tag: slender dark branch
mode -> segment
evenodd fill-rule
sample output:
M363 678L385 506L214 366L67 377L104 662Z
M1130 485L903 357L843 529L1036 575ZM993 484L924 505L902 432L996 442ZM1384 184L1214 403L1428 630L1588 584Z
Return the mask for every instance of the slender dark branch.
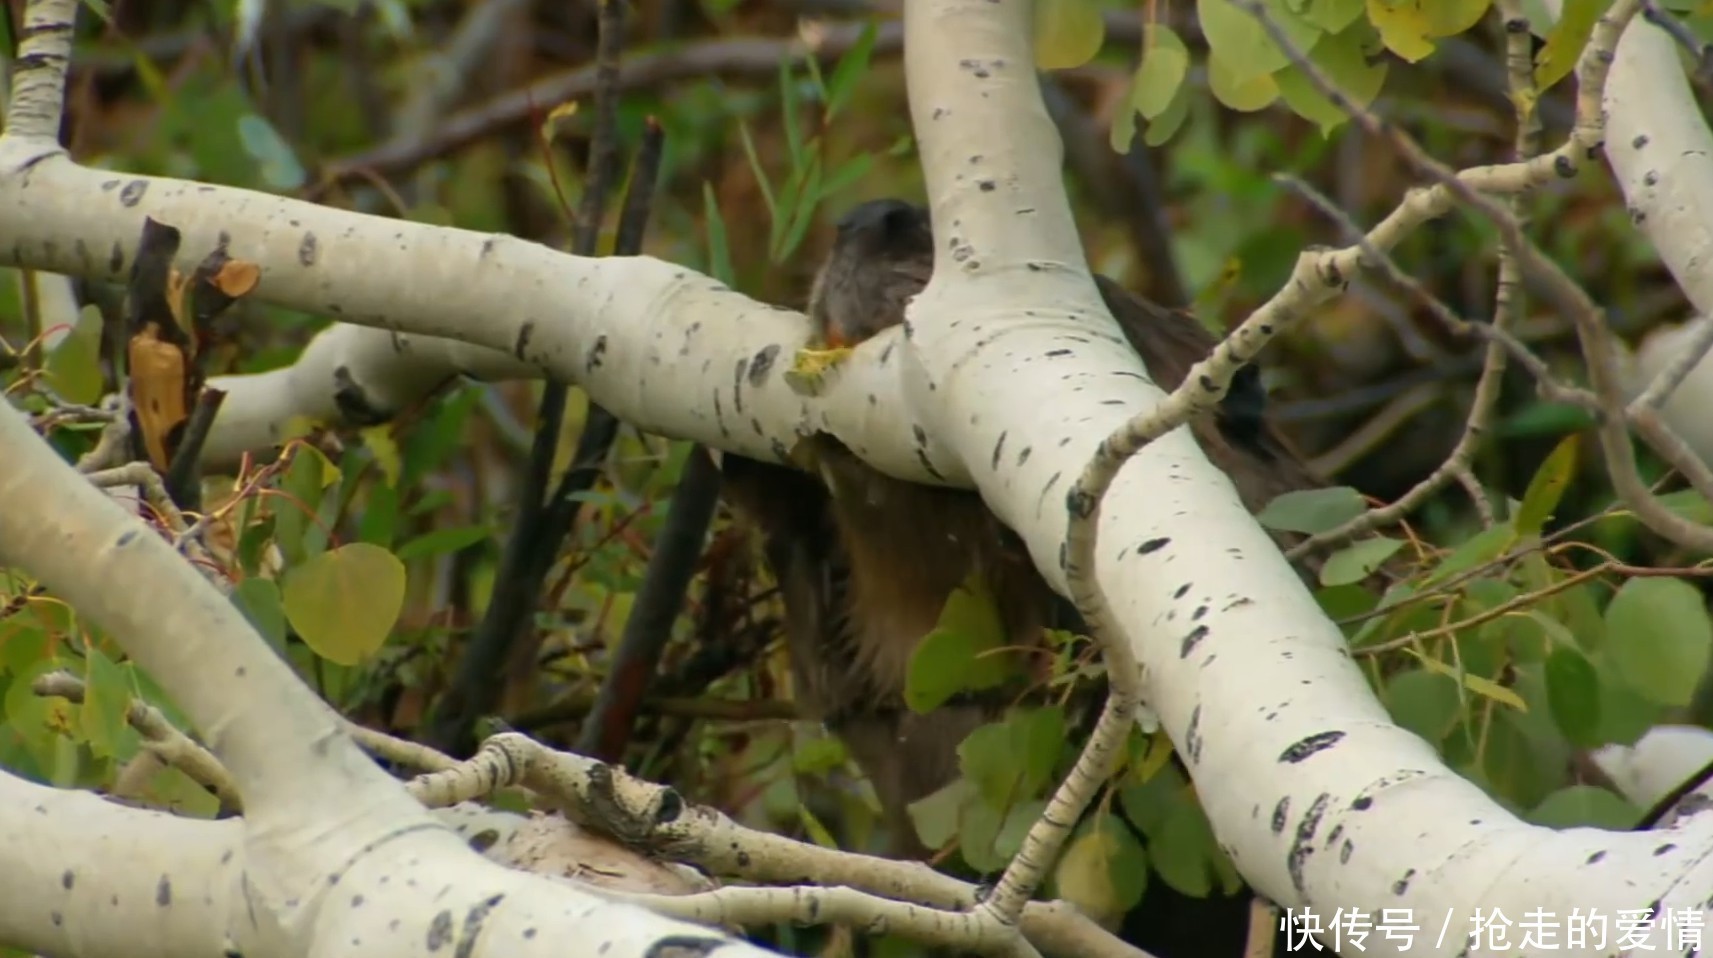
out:
M518 522L503 554L495 592L454 673L452 682L429 726L430 741L447 753L466 754L474 743L474 719L494 709L500 689L496 677L533 614L542 586L564 539L576 523L582 498L577 494L593 487L617 433L618 421L607 411L591 403L570 467L550 496L545 495L567 398L566 385L550 382L544 388L531 462ZM617 148L602 148L598 141L617 137L611 109L603 122L598 114L590 168L573 243L578 255L594 255L604 217L605 197L618 177ZM650 121L638 153L614 251L624 255L639 252L651 200L637 195L651 193L658 175L663 143L661 127ZM611 75L616 75L617 42L622 33L622 10L613 14L608 8L622 7L623 0L608 0L602 20L601 56L616 58ZM615 86L601 89L598 100L616 99Z
M199 466L203 447L226 396L225 391L212 388L204 388L199 395L174 452L164 481L169 497L181 510L196 511L200 509L201 473Z
M593 707L580 731L575 750L583 755L612 763L619 762L656 673L656 667L680 611L697 566L718 499L721 473L706 449L692 448L650 560L620 643Z

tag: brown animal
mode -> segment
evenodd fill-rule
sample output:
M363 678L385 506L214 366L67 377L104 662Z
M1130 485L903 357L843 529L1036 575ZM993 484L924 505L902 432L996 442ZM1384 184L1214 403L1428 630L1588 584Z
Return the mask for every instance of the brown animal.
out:
M1005 704L994 696L963 695L928 714L911 713L902 700L907 666L919 639L934 629L949 595L973 573L981 577L999 607L1008 647L1037 647L1044 627L1075 628L1074 613L1043 581L1022 544L985 506L979 493L907 483L870 468L831 437L818 436L813 451L822 477L729 455L725 460L726 496L760 531L766 556L784 593L787 641L800 701L842 740L873 783L893 834L893 854L921 857L905 807L957 777L957 746L973 729L994 718ZM826 343L850 346L902 322L905 306L928 282L933 266L933 239L926 210L894 199L862 203L839 222L836 242L812 289L808 312ZM1210 460L1232 477L1247 508L1257 512L1278 494L1321 485L1278 436L1264 417L1266 394L1253 365L1240 375L1216 413L1190 426ZM1097 275L1101 296L1158 385L1172 390L1217 341L1190 315L1157 307Z

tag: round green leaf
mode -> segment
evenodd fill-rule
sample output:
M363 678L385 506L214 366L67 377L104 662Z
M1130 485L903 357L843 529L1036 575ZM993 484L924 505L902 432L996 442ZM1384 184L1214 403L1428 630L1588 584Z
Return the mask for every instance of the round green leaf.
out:
M1354 543L1329 556L1321 570L1321 584L1327 586L1343 585L1359 582L1371 574L1404 545L1404 541L1385 537L1376 537Z
M1184 895L1199 898L1209 897L1217 888L1229 893L1242 883L1226 855L1219 847L1205 813L1189 792L1179 792L1166 825L1149 838L1149 860L1166 884Z
M355 665L378 650L397 621L405 596L406 574L403 564L390 552L374 544L357 542L323 553L289 570L283 578L282 600L287 620L316 654L336 664Z
M1070 842L1053 872L1053 881L1057 894L1098 919L1111 920L1121 915L1140 901L1147 887L1148 856L1129 828L1112 815L1102 814L1086 827Z
M286 621L279 588L274 581L252 576L238 584L230 596L232 602L265 639L277 649L285 647Z
M1623 831L1632 828L1641 815L1641 810L1607 789L1586 785L1573 785L1551 793L1525 817L1534 824L1555 828L1567 828L1585 826Z
M1150 24L1145 34L1142 61L1134 77L1130 93L1130 102L1141 115L1150 119L1160 116L1170 104L1187 75L1190 57L1188 49L1181 38L1167 25L1160 23Z
M1592 748L1602 744L1599 737L1601 719L1599 681L1594 667L1580 651L1570 647L1557 646L1547 658L1544 666L1549 707L1555 724L1571 743L1581 748Z
M1095 0L1036 0L1034 5L1035 45L1035 65L1042 70L1066 69L1081 66L1094 57L1104 41L1104 23L1100 9Z
M919 841L929 849L943 848L957 833L963 807L975 796L975 788L967 779L959 778L931 794L908 805L907 810Z
M1280 70L1290 62L1289 55L1275 43L1261 22L1232 0L1197 0L1198 20L1209 46L1212 60L1223 63L1234 80L1243 81ZM1295 49L1305 53L1310 52L1322 33L1319 29L1278 3L1271 3L1267 12L1280 27Z
M1400 725L1432 743L1438 743L1456 726L1462 707L1459 685L1454 678L1435 672L1419 668L1396 673L1387 683L1384 701L1394 720Z
M1279 88L1272 74L1262 74L1241 78L1224 60L1210 59L1207 73L1211 92L1226 107L1239 112L1255 112L1270 106L1279 96Z
M1409 62L1417 62L1433 52L1435 48L1434 39L1458 34L1474 26L1491 5L1491 0L1373 0L1367 0L1369 20L1379 30L1387 48Z
M1310 0L1302 14L1306 21L1328 32L1339 32L1364 15L1365 0Z
M1713 644L1713 628L1699 590L1675 578L1650 577L1629 579L1613 598L1606 609L1607 649L1613 666L1631 687L1662 706L1687 706L1701 677L1705 674Z
M1367 507L1360 493L1350 487L1334 487L1285 493L1271 500L1256 518L1264 527L1279 531L1295 532L1312 535L1331 530L1361 515Z
M103 390L103 377L100 365L101 314L95 306L88 306L81 312L74 326L47 351L44 367L47 382L60 397L70 402L88 405L99 403Z
M1311 60L1334 87L1359 108L1366 107L1377 95L1384 83L1388 67L1384 59L1369 57L1364 45L1374 34L1365 23L1353 28L1324 38L1315 48ZM1299 115L1315 122L1327 136L1348 119L1348 113L1320 91L1301 69L1294 64L1274 75L1287 106Z

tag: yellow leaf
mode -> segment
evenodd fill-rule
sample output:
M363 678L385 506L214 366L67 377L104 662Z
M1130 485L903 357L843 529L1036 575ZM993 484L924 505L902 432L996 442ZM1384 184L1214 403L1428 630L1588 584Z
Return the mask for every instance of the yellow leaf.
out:
M1095 0L1035 0L1034 11L1035 60L1037 68L1044 70L1067 69L1083 65L1094 57L1104 41L1104 22Z
M1136 784L1144 784L1153 778L1169 761L1174 751L1174 746L1164 731L1160 730L1149 737L1145 754L1130 769L1130 782Z
M391 425L383 424L360 431L364 443L374 455L377 464L386 478L388 485L396 487L402 470L402 460L398 445L392 434Z
M1416 62L1431 54L1435 48L1434 39L1460 34L1474 26L1491 5L1491 0L1367 0L1368 20L1379 30L1386 47L1407 61Z
M1167 25L1156 23L1148 26L1144 39L1144 55L1133 81L1130 98L1135 110L1146 118L1152 119L1161 115L1171 103L1187 74L1190 59L1188 50L1182 39Z
M313 435L322 428L322 423L318 420L307 415L299 414L290 417L282 424L278 439L283 443Z
M340 665L355 665L374 654L384 643L400 614L405 594L406 572L402 563L387 549L359 541L325 552L286 572L282 586L282 603L289 624L318 656Z
M1272 104L1281 95L1278 85L1272 73L1263 73L1240 77L1223 59L1214 58L1209 60L1208 78L1211 91L1218 100L1227 107L1238 112L1256 112Z
M1053 885L1058 896L1071 902L1101 923L1112 923L1143 897L1148 869L1147 855L1127 827L1111 815L1102 814L1070 842L1053 872Z
M1516 692L1488 678L1463 672L1435 658L1425 655L1414 649L1404 648L1405 652L1413 656L1429 670L1453 678L1475 693L1524 713L1529 711L1527 704Z
M1534 81L1537 93L1547 90L1571 72L1588 41L1599 16L1609 4L1609 0L1565 0L1560 17L1537 54Z

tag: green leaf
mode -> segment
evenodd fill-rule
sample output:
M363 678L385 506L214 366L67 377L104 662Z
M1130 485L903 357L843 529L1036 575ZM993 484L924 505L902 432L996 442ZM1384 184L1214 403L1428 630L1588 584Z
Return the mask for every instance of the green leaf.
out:
M399 616L405 595L406 575L403 564L392 553L371 544L358 542L335 548L287 571L282 592L284 610L289 622L310 648L323 658L340 665L356 665L380 649Z
M1197 0L1198 20L1210 49L1211 58L1221 64L1233 81L1241 82L1278 71L1291 63L1289 55L1274 42L1262 22L1231 0ZM1268 13L1297 51L1311 53L1322 32L1313 25L1277 3L1269 4Z
M1285 493L1272 499L1256 518L1264 527L1278 531L1295 532L1312 535L1332 530L1366 512L1366 503L1358 491L1350 487L1334 487Z
M1053 872L1053 884L1058 896L1071 902L1098 920L1111 921L1121 916L1140 901L1146 889L1149 857L1127 826L1113 815L1102 814L1078 830L1079 834L1069 843Z
M1457 682L1452 676L1422 668L1400 671L1387 681L1384 702L1395 722L1432 743L1438 743L1456 727L1462 710L1462 699Z
M169 766L161 768L150 777L143 790L143 797L153 805L172 812L178 816L213 820L219 811L219 800L203 786L178 769Z
M709 254L709 272L718 281L728 286L735 284L735 276L730 258L725 226L710 182L703 181L704 208Z
M1223 59L1211 58L1208 63L1209 88L1217 100L1230 109L1240 112L1256 112L1269 106L1280 97L1280 89L1272 72L1251 75L1236 68Z
M1359 582L1370 575L1405 544L1402 540L1385 537L1377 537L1353 543L1329 556L1320 571L1321 584L1327 586L1345 585Z
M257 161L262 180L269 188L280 191L293 190L303 185L307 178L305 170L292 149L267 119L254 113L246 113L238 119L237 132L246 152Z
M1696 490L1691 488L1663 494L1657 497L1660 504L1673 513L1690 521L1705 524L1713 524L1713 505ZM1634 521L1634 515L1626 513L1624 517Z
M79 708L79 724L93 754L99 758L124 758L135 750L138 737L127 721L127 712L132 698L131 687L126 670L95 648L90 646L86 651L85 688L84 700Z
M796 742L792 754L792 766L795 773L807 775L822 775L839 768L850 758L842 741L833 735L818 734Z
M1352 618L1368 614L1377 608L1379 599L1372 591L1357 584L1345 584L1318 589L1315 594L1316 600L1328 617L1336 621Z
M400 503L398 489L393 485L378 483L368 487L365 507L358 521L358 539L386 548L391 547L396 533Z
M999 808L1034 796L1049 782L1066 740L1066 729L1062 708L1016 709L1002 721L977 727L958 747L961 774L975 784L977 791L987 803Z
M1591 36L1593 28L1601 15L1610 5L1611 0L1564 0L1558 20L1546 37L1544 44L1537 53L1534 80L1537 94L1543 93L1570 74Z
M1164 23L1150 22L1144 35L1142 60L1125 93L1124 105L1115 113L1109 135L1110 145L1115 152L1128 153L1134 136L1136 115L1140 115L1150 121L1144 141L1153 146L1165 142L1188 117L1189 95L1185 84L1190 58L1188 50L1180 36Z
M47 673L64 669L76 671L75 666L57 658L39 660L13 674L4 696L4 721L0 726L7 737L15 737L21 746L38 765L53 784L63 787L71 784L76 771L76 753L74 748L68 756L64 746L73 744L68 734L78 722L78 709L62 697L35 695L33 684L36 678Z
M909 804L907 810L919 841L928 849L941 849L957 835L964 805L976 797L975 786L966 779L958 778L946 786L915 802Z
M1067 69L1082 66L1098 53L1105 37L1104 22L1097 0L1034 0L1034 53L1036 67L1041 70Z
M922 639L913 652L906 674L905 702L914 712L923 713L933 710L959 691L992 688L1001 684L1008 675L1010 656L994 653L1006 643L1005 630L996 604L978 577L973 576L949 595L935 629Z
M835 196L865 177L873 166L873 155L865 153L852 158L826 178L819 191L817 202Z
M791 59L787 57L780 60L779 82L781 98L781 124L785 133L788 157L794 171L800 169L804 153L804 142L799 115L800 103L797 84L792 68Z
M848 102L862 76L867 72L877 37L877 23L870 19L865 24L857 41L840 59L827 84L826 120L830 122Z
M231 601L264 638L277 649L285 648L286 630L286 621L279 589L274 581L253 577L244 580L235 587L231 595Z
M801 185L797 186L798 180L795 176L788 188L792 194L790 219L780 245L773 255L774 261L779 262L789 257L799 245L813 221L818 202L821 196L822 163L819 153L810 154L807 164L802 168Z
M1491 0L1367 0L1369 20L1378 29L1387 48L1412 64L1431 54L1436 47L1434 40L1462 33L1475 25L1491 4Z
M997 656L981 654L986 650L971 634L942 628L930 633L913 654L906 679L905 701L908 707L921 715L931 711L959 692L994 688L1002 684L1008 674L1004 664Z
M1517 538L1516 531L1506 524L1499 524L1468 539L1443 560L1428 576L1423 586L1439 583L1492 561L1507 551Z
M1310 0L1302 14L1305 21L1330 33L1335 33L1343 30L1362 17L1365 11L1365 0Z
M1124 814L1128 821L1141 831L1150 843L1157 841L1169 823L1182 796L1189 789L1182 773L1174 766L1167 765L1143 783L1128 779L1118 793Z
M1196 898L1207 898L1219 889L1229 894L1241 886L1241 880L1229 859L1220 848L1205 813L1189 792L1181 792L1163 826L1149 842L1149 860L1166 884L1184 895Z
M1548 655L1544 667L1548 702L1553 721L1569 742L1580 748L1594 748L1601 744L1599 733L1601 720L1599 680L1593 665L1580 651L1572 647L1558 646Z
M1527 820L1537 825L1559 829L1589 827L1620 831L1632 830L1643 811L1609 790L1591 785L1573 785L1551 793L1525 816Z
M340 471L319 450L307 445L299 445L279 484L280 496L273 497L276 543L289 562L300 562L319 554L325 549L328 531L311 517L318 517L325 502L330 499L337 500L336 490L329 491L340 478Z
M1686 706L1707 669L1713 645L1713 627L1698 588L1673 577L1630 578L1608 604L1605 617L1608 639L1606 648L1613 666L1631 687L1661 705Z
M1496 432L1499 438L1531 437L1557 435L1593 428L1596 424L1591 414L1582 408L1571 404L1537 400L1501 420Z
M1166 143L1188 118L1191 99L1189 94L1190 86L1181 86L1164 112L1149 123L1143 139L1145 144L1150 147L1159 147Z
M1366 108L1382 89L1387 72L1387 60L1369 56L1365 45L1373 36L1373 31L1365 22L1339 33L1326 36L1315 47L1311 61L1339 92L1357 109ZM1349 119L1347 112L1321 91L1300 67L1294 64L1274 74L1286 105L1299 115L1317 124L1325 136Z
M1511 689L1484 676L1463 670L1411 649L1403 650L1429 670L1455 679L1472 692L1519 711L1527 711L1527 705L1524 699Z
M1134 109L1145 118L1153 119L1164 113L1183 84L1188 72L1190 55L1187 47L1179 35L1166 24L1156 22L1149 24L1144 34L1142 61L1133 78L1129 100Z
M1634 744L1665 717L1666 709L1633 689L1619 677L1604 656L1596 659L1598 673L1600 680L1600 699L1599 712L1601 723L1598 737L1601 742L1629 746Z
M50 388L68 402L93 406L100 401L104 386L99 354L101 330L101 316L98 308L92 305L82 308L74 325L46 355L44 365L45 378ZM32 278L39 281L46 278L39 274Z
M1001 871L1017 851L1030 826L1045 806L1045 802L1037 800L1010 805L995 806L982 801L971 802L965 808L960 822L959 849L966 863L982 874Z
M453 553L490 538L496 532L490 525L474 525L433 530L406 542L397 549L396 554L400 562L407 562L420 558Z
M768 209L773 226L774 238L770 239L770 247L777 243L777 235L781 225L772 186L754 145L747 123L740 122L738 126L741 144L765 205Z
M1531 480L1513 520L1513 525L1520 534L1526 536L1537 535L1542 531L1560 502L1575 473L1580 445L1580 434L1572 434L1561 441L1544 461Z
M796 806L800 822L804 827L811 840L817 845L824 848L835 849L839 847L837 842L831 833L812 812L807 804L799 802Z

